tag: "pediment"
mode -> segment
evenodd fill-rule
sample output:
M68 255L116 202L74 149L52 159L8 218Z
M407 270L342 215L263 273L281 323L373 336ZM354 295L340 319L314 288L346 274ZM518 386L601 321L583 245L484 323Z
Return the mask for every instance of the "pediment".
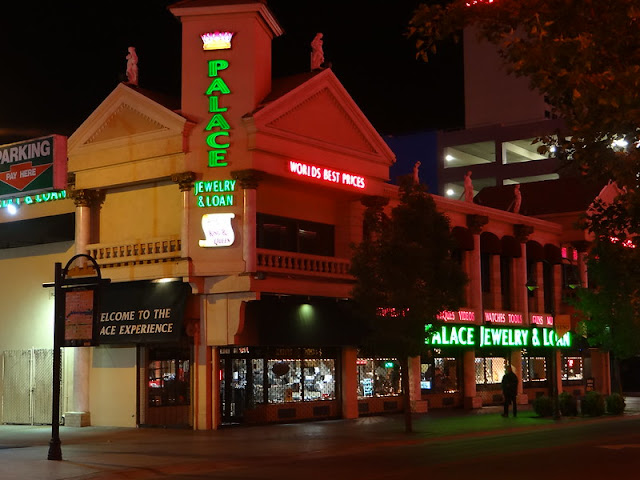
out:
M102 102L73 134L69 140L69 152L91 148L111 148L120 144L128 144L156 139L182 133L186 119L169 109L125 84L119 84L113 92Z
M390 165L395 157L381 137L330 70L325 70L287 93L272 101L253 115L256 131L266 133L301 143L314 144L324 149L330 149Z

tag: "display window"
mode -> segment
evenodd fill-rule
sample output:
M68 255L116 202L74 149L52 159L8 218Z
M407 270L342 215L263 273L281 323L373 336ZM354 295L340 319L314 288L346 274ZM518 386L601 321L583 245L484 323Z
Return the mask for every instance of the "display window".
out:
M583 361L582 357L577 356L565 357L563 355L562 362L562 380L583 380Z
M421 363L421 390L433 393L455 393L460 391L459 374L459 363L456 358L450 357L433 357L429 361Z
M546 357L523 356L522 361L522 381L533 383L546 382L547 378L547 361Z
M476 385L489 385L500 384L505 373L505 368L507 364L507 359L503 357L477 357L475 360L475 369Z
M148 402L150 407L189 405L190 401L190 389L189 385L190 363L188 359L172 358L173 359L155 360L151 360L148 365Z
M326 400L332 400L336 398L335 360L330 358L320 358L318 359L268 359L267 364L268 392L268 403L274 403Z
M389 396L397 395L401 393L401 380L400 367L398 361L394 358L357 358L358 388L358 398Z

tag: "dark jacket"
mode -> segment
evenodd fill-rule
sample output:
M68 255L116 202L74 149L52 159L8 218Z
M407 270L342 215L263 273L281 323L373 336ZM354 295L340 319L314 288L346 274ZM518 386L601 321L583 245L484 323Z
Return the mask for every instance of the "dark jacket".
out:
M518 379L513 371L509 371L503 376L502 383L502 389L504 396L516 396L517 393Z

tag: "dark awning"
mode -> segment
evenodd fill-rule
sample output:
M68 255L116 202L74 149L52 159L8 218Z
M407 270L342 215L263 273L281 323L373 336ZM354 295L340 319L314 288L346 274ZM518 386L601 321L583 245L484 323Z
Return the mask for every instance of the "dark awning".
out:
M470 251L474 249L474 243L473 236L469 230L464 227L457 226L452 229L452 234L455 240L457 247L462 250Z
M244 303L244 320L242 330L236 337L236 343L254 342L261 346L335 346L358 345L363 333L351 309L351 301L327 299L303 301L261 299Z
M500 239L494 234L490 232L483 232L480 236L481 252L495 255L500 254L502 249Z
M147 281L115 283L105 286L101 292L99 309L96 322L98 344L131 344L169 342L178 342L184 335L183 320L185 303L190 289L189 285L181 282L158 283Z
M513 257L517 258L521 257L521 244L512 236L504 236L501 240L501 255L508 257Z

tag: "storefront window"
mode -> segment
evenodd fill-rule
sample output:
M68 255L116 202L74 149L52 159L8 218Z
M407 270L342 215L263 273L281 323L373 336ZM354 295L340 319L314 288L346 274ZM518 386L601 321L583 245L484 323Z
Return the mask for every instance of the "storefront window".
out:
M296 358L282 359L270 358L266 360L267 370L266 387L268 391L268 403L275 403L326 400L332 400L336 398L336 358ZM286 349L297 353L301 353L303 357L309 357L316 354L321 354L320 349ZM263 383L260 379L260 388ZM257 377L254 383L258 382Z
M421 363L421 389L435 393L454 393L459 391L457 360L449 357L445 358L436 357L429 363Z
M357 361L358 383L358 395L360 398L397 395L401 393L400 368L396 359L386 358L387 359L359 358Z
M547 380L546 357L531 357L527 356L522 358L523 376L523 382L543 382Z
M507 362L505 358L501 357L479 357L475 359L475 368L476 384L482 385L483 384L489 385L490 384L500 384L505 373L505 369Z
M562 376L563 380L583 380L583 361L581 357L563 357L563 365Z
M149 378L148 385L148 392L149 406L153 407L183 405L189 405L189 371L190 369L189 360L177 359L169 360L156 360L150 361L148 371Z

